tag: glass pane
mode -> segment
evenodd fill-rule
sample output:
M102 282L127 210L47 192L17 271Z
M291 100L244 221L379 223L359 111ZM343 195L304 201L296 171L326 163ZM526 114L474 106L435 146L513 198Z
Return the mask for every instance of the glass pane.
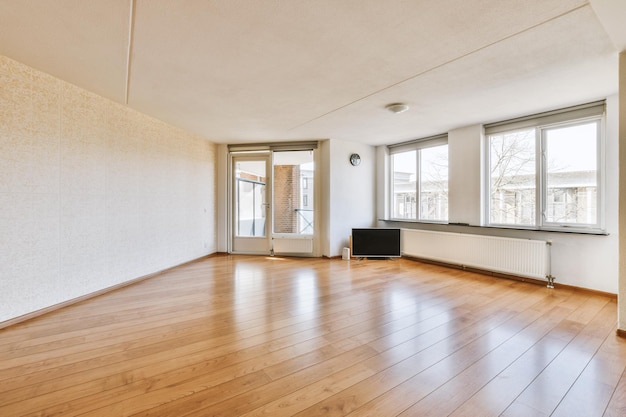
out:
M490 223L495 224L522 225L534 225L536 221L536 206L535 129L529 129L520 131L502 133L489 136L490 202Z
M274 152L273 156L274 162L273 170L274 178L274 195L273 199L274 209L273 225L274 233L282 233L306 235L312 235L314 231L314 168L313 151L308 150L304 151L296 151Z
M434 221L447 221L448 217L448 145L444 145L435 147L420 149L420 219Z
M265 213L266 215L265 196L266 178L265 161L238 161L235 163L236 189L236 200L235 221L236 229L235 233L237 237L262 237L266 236L265 225Z
M546 175L546 190L545 221L549 223L590 224L597 224L597 185L598 181L597 160L597 138L598 126L596 121L589 123L572 126L549 129L545 129Z
M401 219L417 219L416 202L416 190L417 158L416 151L412 151L392 154L393 180L393 187L392 218Z

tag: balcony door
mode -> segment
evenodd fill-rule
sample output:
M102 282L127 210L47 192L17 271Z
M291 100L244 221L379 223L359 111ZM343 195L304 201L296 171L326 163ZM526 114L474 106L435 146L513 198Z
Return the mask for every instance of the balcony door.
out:
M286 254L294 256L310 256L314 254L315 231L314 154L313 150L306 149L304 150L274 151L272 155L273 163L273 193L272 216L273 220L272 239L272 249L275 254Z
M302 149L258 150L230 151L231 178L230 195L230 242L229 251L233 253L266 255L271 254L298 256L316 256L319 252L317 241L316 190L314 152L313 146Z
M272 172L271 167L271 153L264 153L254 154L232 155L232 175L232 232L231 245L233 253L264 254L271 254L271 232L272 228L271 201Z

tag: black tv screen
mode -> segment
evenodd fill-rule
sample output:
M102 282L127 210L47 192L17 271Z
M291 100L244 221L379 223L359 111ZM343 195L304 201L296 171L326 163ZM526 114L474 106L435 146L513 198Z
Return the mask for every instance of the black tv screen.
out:
M401 257L400 240L400 229L382 228L352 228L352 256L359 257Z

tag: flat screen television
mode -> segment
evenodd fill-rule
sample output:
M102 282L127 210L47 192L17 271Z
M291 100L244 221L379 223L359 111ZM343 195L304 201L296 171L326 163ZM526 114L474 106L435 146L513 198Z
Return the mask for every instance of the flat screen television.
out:
M400 241L400 228L352 228L352 256L356 257L373 258L388 258L401 256Z

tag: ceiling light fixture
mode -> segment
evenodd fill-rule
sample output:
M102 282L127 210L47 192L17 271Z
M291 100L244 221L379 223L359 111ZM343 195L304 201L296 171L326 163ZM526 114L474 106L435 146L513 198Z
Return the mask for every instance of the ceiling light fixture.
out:
M385 108L391 112L396 114L404 112L408 110L409 106L403 103L392 103L385 106Z

